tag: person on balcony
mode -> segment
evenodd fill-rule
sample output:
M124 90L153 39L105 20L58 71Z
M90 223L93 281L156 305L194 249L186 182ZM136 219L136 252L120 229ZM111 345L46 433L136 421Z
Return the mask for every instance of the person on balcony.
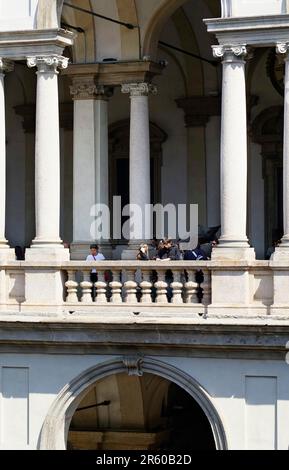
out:
M96 244L91 244L90 247L90 254L87 256L86 261L100 261L105 260L105 258L103 254L99 252L99 246ZM97 272L95 268L91 270L90 276L90 280L93 284L92 291L92 296L93 300L95 299L96 295L96 289L94 285L94 283L98 281Z
M180 251L177 245L173 244L172 240L170 239L165 239L160 241L158 253L156 259L159 260L171 260L175 261L181 259L181 256Z
M216 237L215 239L207 243L203 244L200 245L201 250L204 252L208 260L212 259L211 258L213 248L215 248L219 243L218 239Z
M146 244L141 244L137 255L137 260L142 261L148 261L149 259L149 252L148 245Z
M184 254L184 260L203 261L207 260L208 259L206 254L201 248L200 243L198 243L197 247L192 250L186 250Z

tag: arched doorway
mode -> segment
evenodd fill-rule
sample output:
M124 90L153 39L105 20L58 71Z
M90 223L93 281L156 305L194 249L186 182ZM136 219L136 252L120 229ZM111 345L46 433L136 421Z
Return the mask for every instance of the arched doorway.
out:
M71 450L189 450L211 450L215 449L214 437L208 419L199 405L187 392L177 385L161 377L146 373L141 376L130 376L124 373L109 376L97 382L84 397L73 415L68 435L67 448Z
M171 418L170 426L173 426L174 436L170 432L168 438L164 439L162 445L178 448L179 437L184 430L178 428L176 413L187 411L187 404L190 403L191 413L195 413L195 418L202 413L202 425L198 428L192 424L191 429L191 437L204 432L207 437L206 448L213 446L218 450L227 449L227 443L223 425L218 413L212 403L211 398L204 388L189 375L177 368L157 359L137 356L123 356L95 366L86 370L64 387L54 401L48 412L41 431L39 442L39 449L61 450L67 448L74 417L76 410L90 405L80 405L85 398L93 398L89 394L95 387L97 383L107 384L102 380L116 380L119 373L124 386L117 389L121 391L122 400L129 401L127 421L140 428L144 422L146 431L152 426L151 431L155 432L154 423L161 424L167 417ZM122 417L117 393L111 398L100 394L94 397L93 408L102 408L102 413L108 414L109 407L114 406L116 415L114 419L120 421ZM143 395L141 391L143 387L147 388L140 412L135 417L132 412L140 402L138 398ZM134 389L127 389L127 385L132 385L124 378L133 377L140 377L144 375L146 379L133 381ZM110 393L115 393L117 387L110 387ZM150 444L160 446L160 442L154 442ZM195 445L190 438L189 445ZM107 415L105 422L109 423ZM198 444L198 439L193 438ZM149 412L143 412L149 408ZM124 446L123 450L129 448ZM103 391L107 392L104 386Z

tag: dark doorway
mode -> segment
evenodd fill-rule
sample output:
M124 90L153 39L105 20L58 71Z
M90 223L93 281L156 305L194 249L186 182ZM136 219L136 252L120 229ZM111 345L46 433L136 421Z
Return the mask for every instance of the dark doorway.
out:
M68 448L76 450L144 450L173 451L212 450L216 449L214 438L210 423L205 413L192 396L179 386L162 377L144 372L143 376L129 376L125 374L119 374L111 375L98 381L83 398L73 416L68 435Z
M196 401L184 390L175 384L172 383L169 388L168 395L167 415L170 422L171 432L168 450L182 450L186 451L197 450L215 450L215 444L211 428L207 418L203 411Z

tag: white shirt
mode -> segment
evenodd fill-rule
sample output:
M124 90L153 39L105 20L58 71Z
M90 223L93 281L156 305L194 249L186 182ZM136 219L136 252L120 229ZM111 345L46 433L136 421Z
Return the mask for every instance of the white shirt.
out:
M86 261L98 261L105 260L105 258L103 254L101 253L99 253L96 255L89 254L86 259ZM96 273L96 269L94 269L90 272L92 273Z

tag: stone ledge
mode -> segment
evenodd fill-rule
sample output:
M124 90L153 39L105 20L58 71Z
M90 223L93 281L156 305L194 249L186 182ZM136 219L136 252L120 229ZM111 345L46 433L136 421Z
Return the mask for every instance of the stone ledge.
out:
M221 354L231 358L232 354L241 358L246 355L252 358L260 358L260 355L272 359L286 358L286 344L289 340L289 321L280 325L270 325L269 322L257 325L234 324L172 325L163 325L159 323L154 325L142 325L141 330L138 324L107 324L78 322L62 323L52 319L48 322L39 321L23 322L0 321L0 352L18 352L23 350L42 353L66 354L69 350L70 354L100 354L100 350L110 354L116 354L120 351L127 351L136 350L144 354L181 355L198 355L210 357Z
M53 54L57 54L61 55L65 47L72 45L75 37L75 34L70 31L59 29L47 29L43 30L32 30L18 31L0 32L0 57L15 60L26 60L27 56L48 55Z
M220 44L223 45L245 44L252 45L259 47L269 46L273 46L278 42L288 42L289 19L289 15L282 14L282 15L255 16L253 17L231 17L218 19L214 18L205 19L203 20L207 27L209 33L215 34Z

